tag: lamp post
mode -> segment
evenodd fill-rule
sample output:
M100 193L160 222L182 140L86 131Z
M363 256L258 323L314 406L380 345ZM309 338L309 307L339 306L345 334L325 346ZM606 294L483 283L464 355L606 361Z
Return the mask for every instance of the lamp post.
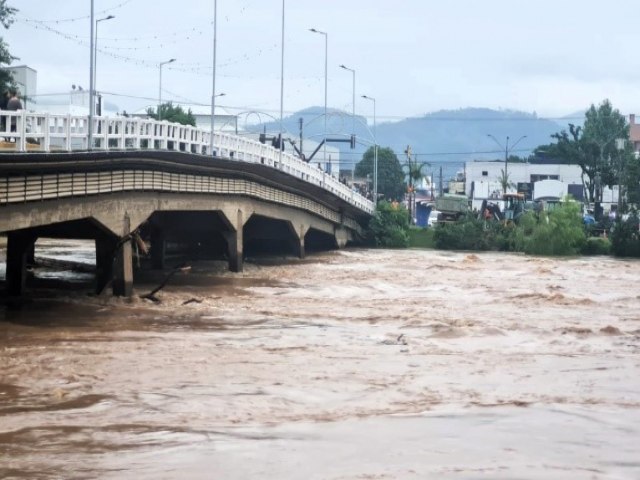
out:
M282 162L283 140L283 116L284 94L284 51L285 29L285 0L282 0L282 11L281 34L281 61L280 94L280 107L279 130L279 138L280 142L279 151L280 162Z
M352 88L352 134L355 134L355 103L356 93L355 95L356 90L355 88L356 82L355 77L356 79L356 74L355 70L345 66L346 65L342 64L339 67L345 70L350 71L352 74L353 85Z
M217 0L214 0L213 36L213 40L212 77L211 111L211 117L210 152L213 157L214 154L214 128L215 120L216 76L216 70L217 38Z
M325 36L325 72L324 105L324 135L323 152L325 167L326 171L327 155L326 149L327 129L327 89L328 81L327 83L328 67L328 33L321 31L311 27L310 31Z
M493 140L499 147L505 151L504 169L504 173L505 185L503 185L504 192L502 193L506 194L508 177L508 159L510 150L512 151L519 143L519 142L528 137L525 135L521 136L510 148L509 143L510 138L508 135L506 138L506 142L504 148L502 145L493 135L487 133L487 136Z
M616 219L620 219L622 212L622 179L624 167L624 151L626 143L626 139L622 138L616 138L615 142L616 144L616 148L618 151L618 204L616 214Z
M94 94L94 52L94 40L95 42L94 33L95 27L94 0L91 0L90 9L90 84L89 99L90 105L89 105L88 134L88 149L92 151L93 145L93 122L95 113Z
M97 48L98 42L98 28L100 22L110 20L115 18L114 14L109 16L96 20L95 25L95 30L94 53L94 87L97 91L97 58L98 46ZM100 115L103 112L99 111Z
M214 122L215 118L212 114L211 134L211 138L210 142L211 154L213 157L214 153ZM212 98L212 108L213 108L215 100L215 98L226 96L226 93L221 93L214 95ZM220 128L222 129L224 127L224 123Z
M169 64L174 62L177 60L173 58L167 61L159 63L159 94L158 115L158 121L162 120L161 119L162 111L161 113L162 99L162 69L163 65Z
M362 95L362 98L366 99L373 102L374 126L374 158L373 179L373 183L374 205L377 209L378 175L378 151L376 131L376 98L365 95Z

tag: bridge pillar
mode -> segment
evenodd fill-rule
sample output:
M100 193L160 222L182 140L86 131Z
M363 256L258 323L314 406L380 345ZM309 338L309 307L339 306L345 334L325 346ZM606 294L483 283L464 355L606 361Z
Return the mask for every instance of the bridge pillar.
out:
M28 256L37 238L30 234L22 232L9 232L7 236L6 271L6 287L8 296L20 296L24 291L26 283L26 269Z
M309 229L308 225L301 224L298 229L294 229L295 236L294 247L295 253L300 259L304 259L306 255L305 246L305 236Z
M133 268L132 249L130 233L130 219L125 215L123 223L123 236L117 244L115 252L113 283L113 295L118 296L131 297L133 293Z
M230 212L223 212L228 222L232 226L232 231L222 232L227 243L228 250L227 252L229 264L229 270L233 272L242 272L243 268L244 238L243 240L244 216L242 210L238 209L235 216Z
M349 235L346 229L341 227L335 229L334 234L336 242L336 245L340 248L344 248L347 244L349 240Z

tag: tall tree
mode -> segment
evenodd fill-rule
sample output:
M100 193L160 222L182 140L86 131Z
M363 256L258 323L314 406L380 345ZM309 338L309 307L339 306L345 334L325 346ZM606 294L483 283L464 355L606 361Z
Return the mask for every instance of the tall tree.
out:
M196 122L195 118L192 113L191 109L185 112L181 106L174 106L171 101L160 105L160 118L166 121L195 126ZM152 118L158 120L158 113L153 109L149 108L146 113Z
M632 149L629 141L629 127L624 116L617 109L613 108L609 100L605 100L597 108L592 104L586 113L584 127L577 126L573 124L569 124L569 131L564 130L551 136L557 142L537 147L536 153L555 158L560 162L579 165L582 169L583 183L588 196L588 202L599 201L602 186L612 186L618 183L623 177L626 166L632 159ZM616 141L620 139L625 141L622 145Z
M413 222L413 218L415 217L415 193L416 185L421 182L425 175L423 169L431 164L425 162L419 163L417 155L414 156L410 146L407 146L407 148L404 152L407 158L407 162L402 166L406 173L408 180L408 186L407 190L410 222Z
M3 67L7 66L17 58L10 54L8 46L4 40L4 38L0 36L0 94L4 95L7 90L14 85L14 80L10 72ZM0 0L0 23L4 29L8 29L14 21L14 16L17 11L18 10L6 4L6 0Z
M391 148L378 148L378 192L384 199L389 201L402 199L404 194L404 174L400 163L396 155ZM356 166L355 175L359 177L368 177L373 179L374 147L370 147L364 154L362 159Z

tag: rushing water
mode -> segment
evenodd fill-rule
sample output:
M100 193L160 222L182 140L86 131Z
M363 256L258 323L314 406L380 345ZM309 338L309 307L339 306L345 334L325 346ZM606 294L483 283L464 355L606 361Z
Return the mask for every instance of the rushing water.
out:
M606 258L551 259L502 254L473 254L426 251L348 250L311 257L305 261L247 263L244 274L225 273L224 264L200 262L187 274L176 275L158 295L162 303L91 296L83 274L62 274L70 284L47 283L61 274L37 269L39 280L30 300L19 308L0 307L0 478L378 479L495 479L534 478L640 479L640 263ZM90 258L90 247L58 245L52 255ZM147 293L163 280L161 275L146 273L136 284L136 294Z

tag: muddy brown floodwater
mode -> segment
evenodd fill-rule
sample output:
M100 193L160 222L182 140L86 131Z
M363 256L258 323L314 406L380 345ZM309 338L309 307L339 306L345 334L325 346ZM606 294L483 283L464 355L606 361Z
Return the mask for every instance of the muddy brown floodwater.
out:
M67 292L49 289L45 280L57 274L36 271L43 283L20 309L0 309L0 478L273 479L640 479L640 262L605 258L553 259L491 253L475 254L420 251L346 250L279 264L247 263L244 274L228 274L220 263L198 263L189 275L175 277L159 295L162 303L89 296L81 274ZM148 276L135 286L138 295L153 289L159 278Z

